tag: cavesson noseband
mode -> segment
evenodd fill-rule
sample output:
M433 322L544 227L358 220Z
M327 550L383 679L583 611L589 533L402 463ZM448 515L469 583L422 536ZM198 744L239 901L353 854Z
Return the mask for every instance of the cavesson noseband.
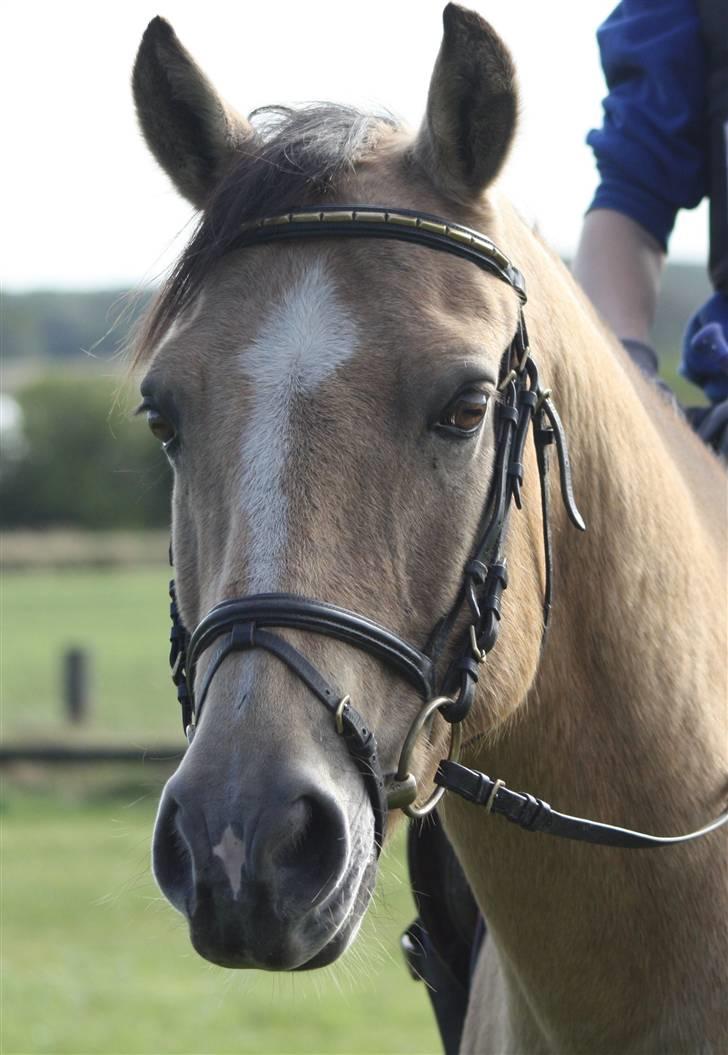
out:
M224 601L211 609L190 635L180 621L173 580L170 585L172 625L170 662L188 740L191 744L212 680L225 659L234 652L265 649L285 664L332 713L337 733L341 735L363 778L373 808L376 850L382 848L387 808L401 808L411 817L423 817L447 789L529 830L617 847L647 847L682 842L707 833L728 820L728 811L704 829L680 837L661 838L562 814L531 794L511 791L501 782L458 764L461 724L471 708L483 663L498 639L502 594L508 583L504 546L511 506L520 508L524 450L529 432L533 430L540 485L546 577L543 612L544 633L548 625L551 606L552 565L547 478L547 447L556 444L562 499L571 522L582 531L585 526L574 501L565 433L547 389L542 388L530 349L522 307L526 302L525 279L490 239L473 230L428 214L366 206L334 205L299 209L244 225L236 248L289 239L346 237L387 238L413 242L467 259L513 287L521 302L517 331L503 359L498 387L501 397L496 407L494 470L479 531L452 607L437 623L422 650L371 619L332 604L285 593L260 594ZM364 651L390 666L419 692L425 702L404 743L397 771L385 780L378 757L376 739L346 694L331 682L295 647L273 631L286 628L309 631L332 637ZM423 805L415 805L418 784L408 768L417 740L438 711L452 726L450 757L441 762L434 779L438 786ZM201 686L194 685L199 658L215 645ZM449 664L443 661L456 634L459 643Z

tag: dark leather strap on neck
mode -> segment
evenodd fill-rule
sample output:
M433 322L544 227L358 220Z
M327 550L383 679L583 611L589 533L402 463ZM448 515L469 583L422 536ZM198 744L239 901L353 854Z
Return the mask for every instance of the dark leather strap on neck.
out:
M470 769L459 763L443 759L439 766L434 779L436 784L477 805L486 806L489 812L500 815L527 831L538 832L567 839L618 848L645 849L684 843L703 836L722 826L728 819L728 811L699 830L681 836L659 837L557 812L546 802L528 793L511 791L502 781L492 779L484 773Z

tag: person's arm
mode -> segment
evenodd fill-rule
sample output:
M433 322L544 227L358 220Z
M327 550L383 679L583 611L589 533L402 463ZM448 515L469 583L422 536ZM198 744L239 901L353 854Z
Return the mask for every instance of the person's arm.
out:
M696 0L622 0L598 31L600 52L608 89L602 127L591 131L587 137L599 169L600 181L585 220L574 266L575 275L601 314L621 339L648 344L668 240L678 209L697 205L707 190L707 130L704 57Z
M608 209L595 208L586 215L573 267L574 274L594 305L619 338L649 344L665 256L663 248L646 229L625 214Z

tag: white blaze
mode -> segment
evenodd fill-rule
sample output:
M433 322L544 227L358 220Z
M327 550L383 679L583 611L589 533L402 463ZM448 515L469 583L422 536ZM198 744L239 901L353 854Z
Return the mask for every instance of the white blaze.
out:
M254 395L253 409L245 428L242 449L243 482L242 495L243 513L249 529L249 591L276 590L279 563L284 553L288 535L288 505L284 487L286 469L291 452L291 409L295 396L312 392L354 354L356 347L356 328L322 262L316 261L289 288L264 321L253 343L240 356L242 369L253 385Z

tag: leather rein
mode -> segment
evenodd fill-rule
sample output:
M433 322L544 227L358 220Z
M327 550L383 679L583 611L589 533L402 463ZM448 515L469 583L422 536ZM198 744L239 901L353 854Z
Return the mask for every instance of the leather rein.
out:
M499 637L502 593L509 584L504 550L511 507L520 508L524 451L529 432L533 435L540 483L545 569L543 628L545 636L551 611L552 555L549 514L548 447L553 444L557 451L561 496L570 521L580 530L586 529L573 497L566 436L548 389L542 388L529 345L523 310L526 299L524 278L492 241L478 232L427 214L368 206L335 205L296 210L245 225L236 248L289 239L345 237L386 238L409 241L461 257L492 273L514 289L521 303L517 331L502 361L495 426L496 447L493 474L480 528L453 605L433 630L422 650L371 619L333 604L284 593L259 594L224 601L210 609L190 635L181 621L173 579L170 586L172 628L170 662L188 742L192 742L212 680L228 655L263 648L284 663L333 715L336 732L341 735L363 779L372 806L376 852L381 851L388 809L399 808L413 818L427 815L447 789L526 829L586 842L625 848L646 848L684 842L702 836L728 821L728 811L700 830L678 837L658 837L559 813L538 797L508 789L504 783L458 763L462 722L470 711L483 663ZM301 651L273 631L282 629L304 630L328 636L365 651L393 669L417 690L425 703L405 739L396 773L383 776L375 736L346 694L314 667ZM408 768L418 738L438 713L452 726L449 758L440 762L435 778L436 789L422 805L416 805L417 781ZM199 687L195 680L200 657L215 646ZM454 660L443 666L443 658L456 635L459 643Z

